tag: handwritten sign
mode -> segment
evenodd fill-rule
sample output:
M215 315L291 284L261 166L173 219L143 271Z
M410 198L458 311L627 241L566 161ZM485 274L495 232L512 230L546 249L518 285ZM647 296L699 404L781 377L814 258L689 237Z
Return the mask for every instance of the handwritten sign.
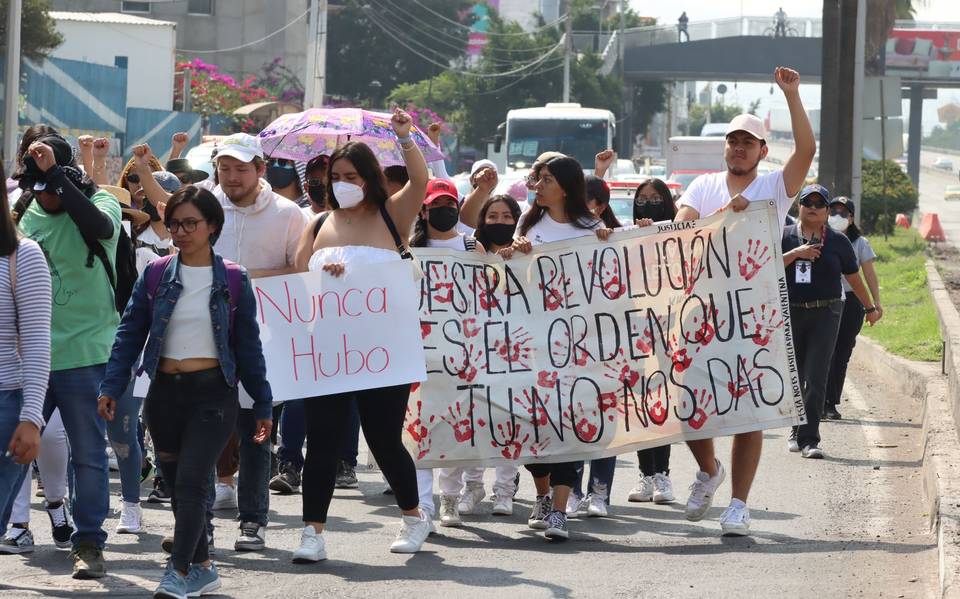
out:
M417 319L417 292L409 261L395 261L390 263L350 266L341 278L318 272L255 279L252 283L257 302L257 316L267 369L275 402L422 381L426 378L424 357Z
M780 247L780 225L773 202L754 202L746 212L721 214L699 221L668 224L615 233L605 244L591 237L540 246L505 263L497 257L445 250L417 250L421 264L420 323L429 379L411 396L405 427L406 441L419 467L567 461L602 457L669 443L800 424L804 413L789 324L789 304Z

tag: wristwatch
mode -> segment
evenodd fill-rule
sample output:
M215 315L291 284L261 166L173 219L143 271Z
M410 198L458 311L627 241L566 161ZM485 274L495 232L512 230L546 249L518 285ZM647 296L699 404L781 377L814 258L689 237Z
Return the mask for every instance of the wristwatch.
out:
M877 309L876 306L872 306L868 308L865 308L865 313L869 314L874 312L878 310Z

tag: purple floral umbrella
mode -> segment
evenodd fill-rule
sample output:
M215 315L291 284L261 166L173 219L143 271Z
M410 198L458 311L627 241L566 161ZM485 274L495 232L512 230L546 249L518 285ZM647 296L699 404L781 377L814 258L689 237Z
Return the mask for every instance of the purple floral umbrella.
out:
M368 111L354 108L314 108L298 113L282 115L261 131L259 135L264 154L271 157L305 162L319 155L328 155L348 141L360 141L369 146L382 166L404 165L403 155L390 122L392 114ZM410 134L413 140L420 148L428 162L443 159L440 149L431 142L424 133L414 126Z

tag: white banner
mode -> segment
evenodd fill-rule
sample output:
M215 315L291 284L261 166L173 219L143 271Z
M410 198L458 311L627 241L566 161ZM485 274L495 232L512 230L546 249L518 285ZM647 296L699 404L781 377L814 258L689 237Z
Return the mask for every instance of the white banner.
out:
M407 444L420 467L569 461L602 457L675 442L799 424L804 415L789 323L789 304L780 243L781 228L773 202L754 202L747 211L723 213L699 221L668 224L615 233L606 243L590 237L545 245L505 262L498 257L446 250L416 250L425 275L421 282L420 324L426 354L428 379L411 397L405 427Z

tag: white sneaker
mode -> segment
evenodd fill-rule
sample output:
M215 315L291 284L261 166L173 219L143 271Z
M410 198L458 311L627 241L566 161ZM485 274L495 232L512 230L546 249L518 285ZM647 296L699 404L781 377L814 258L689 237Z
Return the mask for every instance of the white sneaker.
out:
M237 509L238 506L236 489L234 487L224 483L216 482L215 487L215 498L212 508L214 510Z
M716 490L725 479L725 471L720 461L716 460L718 473L712 478L705 472L701 471L697 473L695 482L690 487L690 494L687 501L685 512L686 519L692 521L698 521L703 518L711 506Z
M430 521L422 514L419 516L413 516L403 515L401 519L401 526L396 538L389 550L394 553L415 553L420 550L430 531Z
M528 527L537 530L543 530L547 529L548 525L546 521L547 516L552 509L552 498L549 494L537 497L533 506L531 514L528 520Z
M648 502L652 501L654 492L653 477L649 476L645 476L641 473L636 487L629 492L628 501L633 502Z
M121 500L120 517L116 530L116 534L136 534L142 532L142 509L139 503L131 503Z
M811 459L824 459L824 454L821 448L816 444L813 445L809 445L803 448L801 452L801 457Z
M492 515L509 516L513 515L513 496L509 494L505 495L494 495L494 502L492 510Z
M573 493L571 492L566 505L565 514L568 519L579 519L586 511L587 499L578 497Z
M792 431L788 437L787 444L788 451L792 453L796 453L800 452L800 448L797 440L796 431Z
M458 527L462 525L462 521L457 507L458 497L454 495L441 495L440 510L440 525L444 527Z
M587 497L584 501L587 505L586 514L590 517L606 517L608 514L606 499L606 497L597 493L593 493Z
M668 475L664 473L658 473L653 476L653 486L654 490L652 499L655 504L665 504L673 502L675 499L671 481Z
M325 548L325 539L321 533L317 533L313 525L304 527L301 536L300 547L293 552L292 561L295 563L313 563L327 559Z
M750 514L749 509L745 504L736 506L731 504L722 514L720 520L721 529L724 536L745 536L749 534L750 530Z
M465 489L460 496L458 506L458 510L461 515L469 515L474 513L474 512L485 496L483 485L481 482L468 482Z
M31 530L11 526L6 533L0 542L0 554L13 554L32 553L34 550L34 539Z
M119 465L117 457L113 448L108 442L106 449L108 460L108 467L110 471L119 471Z

